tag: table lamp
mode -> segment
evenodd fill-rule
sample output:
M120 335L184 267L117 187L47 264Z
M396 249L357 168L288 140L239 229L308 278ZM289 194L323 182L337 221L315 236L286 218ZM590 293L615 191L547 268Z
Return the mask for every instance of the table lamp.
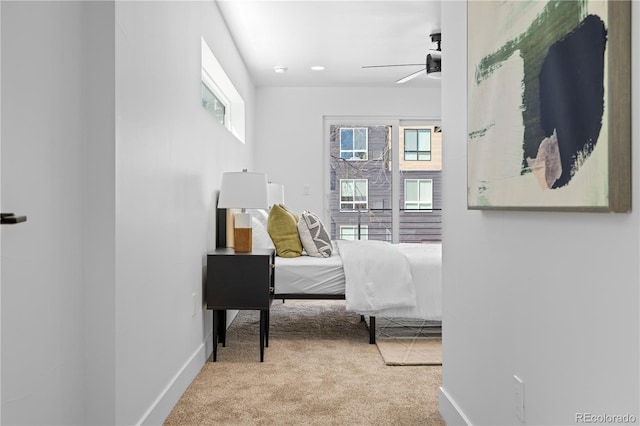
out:
M252 231L251 214L245 211L250 208L259 209L264 209L268 208L267 176L263 173L247 172L246 169L241 172L231 172L223 173L221 188L218 203L218 208L225 208L242 209L241 212L234 215L234 250L237 252L252 252Z

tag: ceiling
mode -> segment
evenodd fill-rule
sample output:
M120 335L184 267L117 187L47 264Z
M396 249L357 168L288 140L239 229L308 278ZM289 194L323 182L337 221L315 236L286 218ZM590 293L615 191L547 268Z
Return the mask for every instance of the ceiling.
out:
M223 17L256 86L337 86L380 87L440 87L440 80L427 77L426 73L403 84L395 84L397 80L423 68L428 50L436 47L429 36L432 32L440 32L440 1L325 0L321 1L293 0L217 0ZM412 66L362 69L363 65L420 64ZM274 70L276 66L287 67L287 72L277 74ZM310 67L319 65L326 67L321 71L313 71ZM447 48L445 39L442 44L443 51Z

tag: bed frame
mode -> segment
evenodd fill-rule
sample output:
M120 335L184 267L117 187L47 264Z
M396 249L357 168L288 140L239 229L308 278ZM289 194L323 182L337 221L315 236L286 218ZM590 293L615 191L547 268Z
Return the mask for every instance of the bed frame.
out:
M226 248L228 243L227 234L232 227L232 210L217 208L216 223L216 248ZM281 299L283 303L287 300L344 300L346 295L342 294L338 295L334 294L316 294L294 293L274 293L273 299ZM376 326L375 316L369 316L369 344L376 344L375 328ZM361 314L361 321L365 323L365 316Z

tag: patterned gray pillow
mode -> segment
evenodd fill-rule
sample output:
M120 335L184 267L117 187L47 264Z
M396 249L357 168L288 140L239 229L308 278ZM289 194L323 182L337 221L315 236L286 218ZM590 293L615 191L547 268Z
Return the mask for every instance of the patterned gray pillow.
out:
M317 215L308 211L304 211L301 215L297 225L300 238L303 247L309 256L318 257L330 257L332 252L332 244L328 232L320 220Z

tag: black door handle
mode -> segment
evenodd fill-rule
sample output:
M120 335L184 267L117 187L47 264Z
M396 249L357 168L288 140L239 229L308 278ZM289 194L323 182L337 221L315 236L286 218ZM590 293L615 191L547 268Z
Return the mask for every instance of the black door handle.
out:
M15 224L19 223L24 222L27 220L26 216L17 216L16 217L14 213L0 213L0 225L11 224Z

